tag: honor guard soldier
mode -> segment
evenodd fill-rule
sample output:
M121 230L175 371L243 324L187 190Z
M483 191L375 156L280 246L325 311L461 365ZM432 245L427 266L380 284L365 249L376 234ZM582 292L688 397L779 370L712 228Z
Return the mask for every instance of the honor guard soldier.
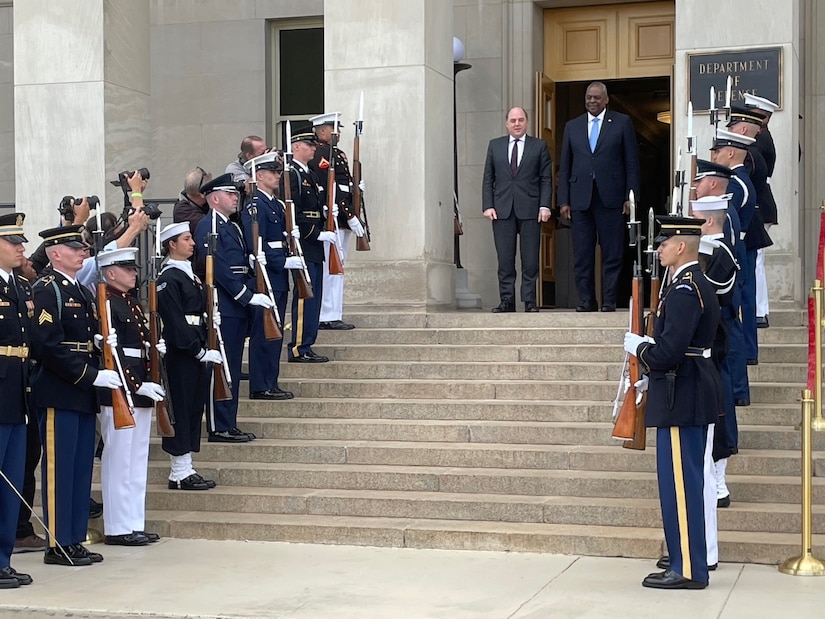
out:
M718 326L720 313L715 291L701 271L698 261L702 219L677 217L658 217L662 229L656 239L661 264L670 270L671 284L665 289L656 311L657 318L653 338L626 333L624 343L625 351L636 356L649 381L645 425L657 428L657 472L661 509L670 564L664 572L651 574L642 581L645 587L668 589L703 589L709 582L703 503L703 464L708 426L718 418L719 377L711 356L711 349Z
M283 163L278 153L269 152L244 163L251 178L254 171L255 191L242 211L242 220L246 237L255 245L260 241L260 247L255 247L255 251L263 251L266 258L265 268L271 285L279 316L282 320L285 315L289 284L289 269L302 269L302 263L297 256L287 257L285 206L277 197ZM249 355L250 399L284 400L294 398L291 392L281 390L278 384L281 351L283 344L283 338L269 340L265 339L263 312L272 310L253 306L250 333ZM258 225L258 240L253 234L253 211Z
M254 280L251 267L255 259L240 226L229 217L237 213L239 194L230 174L224 174L204 185L200 190L206 197L211 211L197 226L195 236L197 250L202 256L200 262L204 261L207 253L210 233L217 234L217 244L214 255L214 278L217 291L221 323L220 328L225 344L226 360L232 381L232 400L216 402L211 393L207 404L207 428L209 432L208 442L223 442L234 443L247 442L255 438L254 434L241 431L237 426L238 396L243 350L249 326L250 306L272 307L272 302L267 295L254 292ZM265 264L266 256L258 255L259 262Z
M209 387L208 363L221 363L220 351L207 349L206 308L206 292L202 281L194 273L190 259L195 250L195 243L187 222L169 224L160 233L163 254L168 256L157 281L158 310L163 323L163 336L167 350L163 358L168 380L168 398L175 415L175 436L162 438L162 449L170 455L171 465L168 484L169 489L192 490L205 490L215 487L216 483L199 475L192 466L192 454L200 451L201 425Z
M32 375L32 404L37 410L42 445L41 482L44 519L47 529L49 546L44 555L44 563L68 566L89 565L104 559L100 554L87 551L82 544L86 537L95 442L95 425L98 402L95 387L117 389L123 385L116 371L99 368L99 350L103 338L98 334L98 313L90 291L78 283L75 278L89 251L81 236L82 225L73 225L46 230L41 233L52 270L49 275L38 280L33 287L35 325L32 332L32 355L37 363ZM108 338L108 345L117 346L116 334Z
M763 118L762 124L756 138L754 146L764 158L767 168L766 188L760 208L766 230L778 223L778 211L771 187L771 179L775 169L776 153L774 142L768 126L773 113L778 109L778 105L767 99L746 93L743 98L746 108ZM768 328L769 306L768 289L764 261L764 248L760 248L757 253L755 274L756 280L756 304L757 328Z
M323 266L325 259L324 243L330 244L336 242L336 234L325 229L324 203L319 190L319 180L308 165L315 153L317 141L309 125L291 135L293 158L289 179L296 214L295 223L299 230L303 253L312 285L313 298L299 299L297 294L293 294L291 313L292 317L292 340L289 345L288 362L317 363L330 361L327 357L315 353L311 348L317 338L323 289Z
M339 113L329 113L310 118L319 143L314 156L309 165L326 191L334 190L326 183L330 166L334 167L335 199L336 210L331 215L337 218L337 232L342 264L346 263L353 233L358 237L365 236L364 228L353 210L352 179L346 154L335 143L340 131ZM355 328L354 324L343 322L344 275L329 275L329 252L334 246L330 244L325 244L324 280L319 329L346 330ZM362 180L360 190L364 190Z
M137 248L124 248L103 252L96 258L101 275L105 279L107 310L113 331L117 334L118 348L112 352L119 355L128 389L134 405L132 409L135 427L116 429L115 424L111 389L98 389L100 408L99 418L101 435L105 446L101 458L101 481L105 518L104 523L105 541L106 545L140 546L160 540L158 534L145 532L145 504L150 434L154 403L164 399L165 393L161 386L149 381L148 352L150 344L149 332L144 313L133 293L138 275ZM158 341L158 353L165 353L165 344L162 339Z
M0 470L3 474L0 480L0 589L16 588L33 583L29 575L18 572L9 565L14 545L20 507L19 493L23 488L27 430L26 424L28 412L27 394L29 378L29 347L31 330L30 326L34 310L31 288L26 279L15 276L13 271L25 263L23 223L25 215L20 212L0 216L0 319L0 368L3 378L0 382L0 397L4 403L0 410Z

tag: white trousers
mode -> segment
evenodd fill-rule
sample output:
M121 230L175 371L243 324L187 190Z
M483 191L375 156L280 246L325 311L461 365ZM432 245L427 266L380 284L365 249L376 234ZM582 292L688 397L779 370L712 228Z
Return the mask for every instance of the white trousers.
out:
M704 459L704 489L703 493L707 557L707 564L712 565L718 563L718 540L717 517L717 502L716 471L712 455L715 424L709 424Z
M324 243L325 259L323 267L323 289L320 316L320 322L327 322L338 321L342 319L343 313L344 275L329 275L329 252L332 244ZM341 250L342 263L346 264L349 249L353 235L352 231L347 228L338 228L339 246Z
M98 415L104 446L101 462L101 477L104 511L104 531L106 535L122 535L145 530L145 503L148 468L148 459L152 414L152 408L133 408L135 428L115 430L112 407L102 406Z
M756 289L756 315L759 317L765 317L769 315L769 307L768 288L765 265L765 248L757 250L755 269ZM771 224L765 224L766 231L770 229Z

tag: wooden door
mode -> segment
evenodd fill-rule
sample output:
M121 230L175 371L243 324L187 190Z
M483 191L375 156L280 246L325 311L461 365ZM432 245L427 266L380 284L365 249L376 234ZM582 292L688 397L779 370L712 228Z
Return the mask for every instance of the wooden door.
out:
M554 166L557 165L555 143L555 82L541 72L536 72L535 77L536 108L534 135L544 140L550 153ZM551 220L542 225L540 252L540 269L537 281L537 303L539 307L551 307L555 305L555 292L556 272L555 249L556 233L555 221ZM556 192L553 190L550 207L554 206ZM555 173L553 187L555 188Z

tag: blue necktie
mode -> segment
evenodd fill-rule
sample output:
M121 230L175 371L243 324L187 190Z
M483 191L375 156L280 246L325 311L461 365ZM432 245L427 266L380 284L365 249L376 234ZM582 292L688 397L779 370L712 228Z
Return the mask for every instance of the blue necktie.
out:
M600 120L598 117L593 120L589 136L589 141L591 152L595 152L596 144L598 139L599 131L599 124Z

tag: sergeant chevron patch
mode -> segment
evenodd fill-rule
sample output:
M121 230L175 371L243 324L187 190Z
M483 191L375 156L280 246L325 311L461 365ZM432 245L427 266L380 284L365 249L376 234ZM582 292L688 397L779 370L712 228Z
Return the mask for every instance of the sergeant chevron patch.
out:
M38 318L39 325L43 325L45 323L53 323L53 319L52 315L48 313L44 308Z

